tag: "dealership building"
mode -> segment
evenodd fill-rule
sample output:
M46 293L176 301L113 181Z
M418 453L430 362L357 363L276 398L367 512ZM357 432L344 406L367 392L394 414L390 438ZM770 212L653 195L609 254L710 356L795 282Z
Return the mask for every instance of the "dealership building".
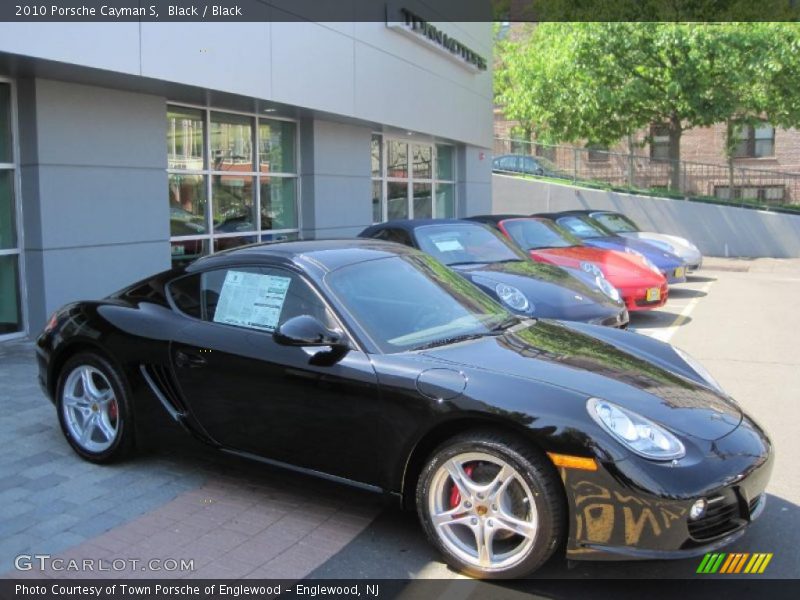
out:
M99 298L147 275L212 252L258 241L351 237L371 223L393 218L450 217L489 211L491 204L492 87L490 23L426 23L414 18L390 22L169 23L165 22L69 23L0 23L0 341L38 332L52 310L71 300Z

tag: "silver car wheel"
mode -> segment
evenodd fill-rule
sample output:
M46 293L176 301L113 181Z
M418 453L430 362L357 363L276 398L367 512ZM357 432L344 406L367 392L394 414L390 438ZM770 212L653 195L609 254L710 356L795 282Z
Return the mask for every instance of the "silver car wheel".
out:
M61 398L64 421L71 437L83 449L92 453L101 453L109 449L117 438L120 422L118 402L113 387L105 375L97 368L87 365L81 365L71 371L64 384Z
M465 562L485 570L507 569L524 560L530 553L537 539L538 517L533 493L521 474L501 458L482 452L470 452L456 455L441 465L432 477L427 509L435 531L448 550Z

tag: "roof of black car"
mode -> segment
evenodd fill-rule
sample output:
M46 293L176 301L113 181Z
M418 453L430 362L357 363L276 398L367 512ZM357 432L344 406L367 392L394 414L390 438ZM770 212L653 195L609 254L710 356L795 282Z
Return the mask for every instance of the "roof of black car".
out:
M304 257L309 258L326 269L331 270L343 265L367 260L414 253L418 251L400 244L380 240L359 238L314 240L253 244L221 252L196 260L193 265L201 266L208 263L225 262L238 259L254 259L267 256L279 257L288 260Z
M378 231L384 229L400 229L408 231L412 231L420 227L431 225L464 224L465 220L457 219L429 218L431 219L399 219L376 224L365 229L363 233L370 230Z
M528 215L514 214L493 214L491 215L478 215L466 218L466 220L496 224L509 219L528 218Z
M535 213L529 216L555 220L562 217L571 215L578 216L588 216L592 212L596 212L593 210L566 210L568 211Z

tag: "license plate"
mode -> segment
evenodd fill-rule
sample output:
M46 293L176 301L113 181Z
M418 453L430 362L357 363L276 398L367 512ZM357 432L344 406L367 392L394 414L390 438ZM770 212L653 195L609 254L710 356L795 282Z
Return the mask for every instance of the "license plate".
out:
M680 268L676 268L674 274L675 278L680 278L684 277L685 273L685 268L683 267L678 267Z
M646 301L651 302L660 300L660 288L648 288L646 294Z

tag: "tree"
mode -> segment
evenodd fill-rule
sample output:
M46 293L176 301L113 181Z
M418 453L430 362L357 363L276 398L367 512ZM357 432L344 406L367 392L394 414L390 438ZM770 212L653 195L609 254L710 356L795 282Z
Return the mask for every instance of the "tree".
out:
M651 124L662 124L669 136L670 188L680 190L680 143L684 130L759 115L781 115L781 124L796 124L800 74L797 68L797 26L793 24L741 23L586 23L542 23L529 36L499 43L496 76L496 102L504 106L507 116L534 125L538 135L548 142L575 142L581 139L609 145ZM780 98L772 97L780 89Z

